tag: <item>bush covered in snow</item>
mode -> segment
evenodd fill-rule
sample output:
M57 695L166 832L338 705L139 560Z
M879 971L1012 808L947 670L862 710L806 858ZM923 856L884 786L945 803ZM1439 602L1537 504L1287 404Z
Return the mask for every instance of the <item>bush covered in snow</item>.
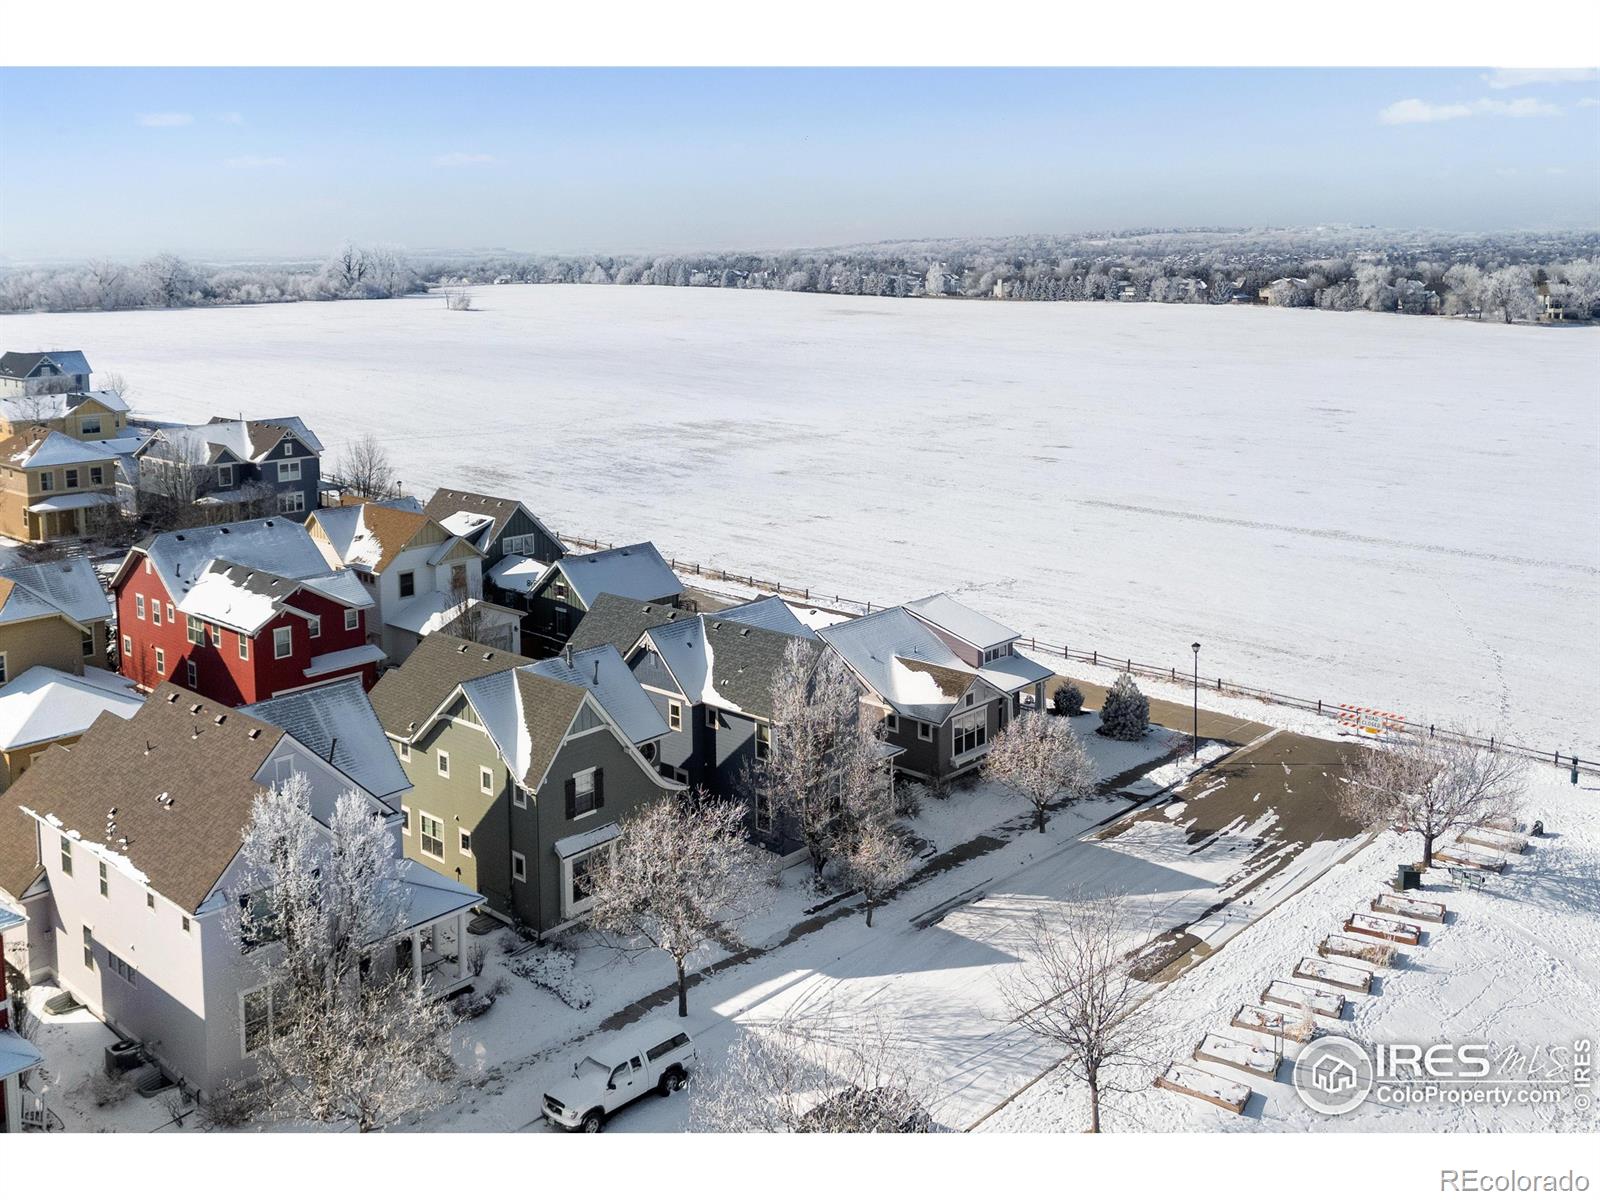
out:
M1056 715L1076 716L1082 713L1084 702L1083 692L1076 685L1069 682L1058 687L1053 694L1053 705Z
M1136 741L1145 736L1149 723L1149 703L1128 673L1119 675L1107 694L1100 710L1101 723L1098 733L1117 740Z
M506 961L507 968L515 974L550 992L571 1008L578 1010L586 1009L592 1004L594 997L592 986L576 977L576 955L565 947L547 943L536 946L526 954Z

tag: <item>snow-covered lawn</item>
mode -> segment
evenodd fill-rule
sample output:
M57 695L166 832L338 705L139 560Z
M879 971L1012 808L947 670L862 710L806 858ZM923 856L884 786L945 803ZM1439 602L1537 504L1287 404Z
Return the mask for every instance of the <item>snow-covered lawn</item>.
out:
M1597 753L1588 715L1600 710L1600 541L1596 541L1600 331L1302 310L1165 305L961 303L669 288L502 287L478 289L473 312L448 312L440 299L158 312L6 316L0 326L6 348L82 347L96 367L125 375L137 412L188 420L233 413L304 416L333 450L356 432L375 429L389 445L407 487L425 493L441 483L520 496L556 527L619 541L652 538L679 555L883 603L947 589L1015 627L1060 641L1182 667L1196 638L1207 674L1447 724L1498 726L1541 744Z

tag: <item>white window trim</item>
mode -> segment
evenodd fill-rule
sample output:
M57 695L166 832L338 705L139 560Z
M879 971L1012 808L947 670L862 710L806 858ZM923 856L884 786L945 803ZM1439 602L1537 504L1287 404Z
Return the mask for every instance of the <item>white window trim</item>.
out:
M155 662L156 672L160 675L165 675L165 652L163 648L157 647L155 650Z
M346 631L353 631L359 628L359 610L352 608L346 608L344 615L344 627Z
M574 919L589 911L594 906L594 898L592 894L575 903L572 900L573 876L576 865L599 853L614 853L614 840L606 842L583 853L562 859L562 877L561 906L563 919Z
M446 779L450 779L450 752L443 750L438 750L436 753L436 768L439 776Z
M136 610L136 618L142 620L146 619L145 597L141 594L135 594Z
M249 657L250 642L244 633L240 633L236 635L238 640L238 656L241 661L248 661Z
M952 763L961 764L987 754L989 749L988 705L985 705L968 713L964 713L952 722L952 750L959 743L962 733L968 730L982 729L983 737L979 743L969 750L952 754Z
M464 828L458 827L458 849L462 856L472 858L471 841L471 831Z
M596 768L591 767L575 772L572 777L574 788L574 803L577 804L577 798L583 794L583 790L579 785L579 781L586 778L589 785L589 794L593 796ZM584 811L575 811L572 819L577 822L593 816L601 810L596 806Z
M930 742L934 741L934 726L929 722L917 721L917 732L919 740Z
M198 672L196 662L191 658L186 660L186 670L187 686L192 689L198 688Z
M514 781L512 787L512 802L514 807L525 810L529 807L528 803L529 793L521 784Z
M232 488L234 484L234 466L230 464L222 464L217 469L217 485L222 488Z
M755 757L762 762L771 758L771 728L768 723L756 720L754 737Z
M422 855L440 862L444 861L443 851L445 846L443 835L443 822L437 817L432 814L419 810L417 825L418 851ZM438 829L439 835L436 840L440 843L441 853L436 855L426 849L424 845L425 836L423 823L428 821L434 822Z
M273 650L274 660L282 660L293 656L293 627L281 626L273 630ZM281 643L279 635L283 635Z
M718 710L710 706L706 706L704 712L704 723L707 728L712 729L716 729L720 728Z
M401 762L411 762L411 749L409 744L405 742L399 742L397 745L397 756Z
M310 615L307 620L308 630L308 637L312 639L319 639L321 636L321 620L320 616L314 615Z
M133 653L133 645L131 636L125 634L122 639L122 647L124 656L131 657Z
M480 778L479 783L482 794L490 796L494 795L493 772L491 768L486 766L480 766Z
M682 731L682 705L680 701L674 700L668 700L668 718L669 728L673 731Z
M303 480L303 464L306 459L297 457L277 460L277 481L282 482L297 482Z
M899 722L897 714L891 712L885 715L885 730L888 732L899 732Z

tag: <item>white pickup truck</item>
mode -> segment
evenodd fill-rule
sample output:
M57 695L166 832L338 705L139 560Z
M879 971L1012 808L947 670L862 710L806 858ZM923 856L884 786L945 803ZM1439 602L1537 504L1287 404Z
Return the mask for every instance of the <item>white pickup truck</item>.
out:
M680 1089L687 1080L688 1063L698 1058L690 1036L679 1026L665 1020L638 1024L592 1048L573 1067L571 1078L544 1095L543 1114L554 1127L591 1133L600 1132L608 1116L652 1090L664 1096Z

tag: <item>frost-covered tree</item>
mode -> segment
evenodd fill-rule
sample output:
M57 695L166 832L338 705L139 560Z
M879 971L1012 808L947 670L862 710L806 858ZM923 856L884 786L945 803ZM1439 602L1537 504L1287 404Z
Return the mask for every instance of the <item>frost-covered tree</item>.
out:
M442 1099L456 1070L449 1050L453 1014L413 982L411 969L397 966L393 945L403 926L402 867L392 835L374 804L351 791L338 796L326 825L313 813L307 777L298 773L256 797L241 849L242 873L234 935L248 962L258 964L270 1001L270 1034L256 1054L262 1103L270 1112L320 1122L350 1121L362 1132L379 1128ZM244 1016L247 1026L257 1018L247 1003Z
M1069 681L1056 688L1052 698L1054 710L1059 715L1071 717L1081 714L1083 710L1084 698L1082 691L1077 685Z
M1487 821L1512 817L1519 808L1526 784L1526 764L1517 757L1478 746L1409 732L1386 740L1379 746L1362 749L1342 781L1337 799L1343 813L1367 826L1396 828L1422 835L1424 867L1432 867L1435 842L1449 834Z
M676 972L680 1016L687 1016L686 961L710 942L736 938L733 928L754 910L761 891L756 854L744 837L744 818L738 807L697 791L662 797L623 822L620 835L606 851L589 858L586 881L593 901L588 923L616 949L628 957L657 950L672 959Z
M919 1064L926 1059L914 1041L876 1010L809 1005L790 1009L775 1022L745 1028L716 1068L709 1067L691 1090L690 1129L703 1132L819 1132L824 1133L933 1132L930 1110L936 1091Z
M1483 307L1486 312L1498 312L1505 323L1530 319L1537 314L1538 300L1531 273L1526 267L1509 266L1493 272L1485 277L1483 292Z
M909 879L916 860L904 838L892 825L892 814L885 808L857 827L845 841L838 855L841 877L846 886L861 890L864 899L867 925L872 927L875 910L889 892Z
M1028 801L1034 811L1037 831L1045 832L1049 805L1062 798L1079 799L1093 791L1097 776L1094 765L1077 734L1069 723L1052 719L1044 713L1029 710L1017 717L992 741L983 769L986 776L1011 788Z
M1129 674L1121 673L1107 693L1100 710L1101 723L1098 732L1105 736L1124 741L1137 741L1147 733L1149 722L1149 703Z
M1037 913L1025 930L1018 968L1001 979L1001 990L1015 1022L1058 1046L1063 1053L1062 1069L1089 1088L1090 1133L1100 1133L1102 1094L1142 1089L1149 1076L1128 1079L1128 1070L1148 1065L1147 1048L1155 1042L1161 1028L1147 999L1148 987L1136 978L1123 946L1128 938L1126 901L1113 897L1070 902L1061 918L1050 920Z

